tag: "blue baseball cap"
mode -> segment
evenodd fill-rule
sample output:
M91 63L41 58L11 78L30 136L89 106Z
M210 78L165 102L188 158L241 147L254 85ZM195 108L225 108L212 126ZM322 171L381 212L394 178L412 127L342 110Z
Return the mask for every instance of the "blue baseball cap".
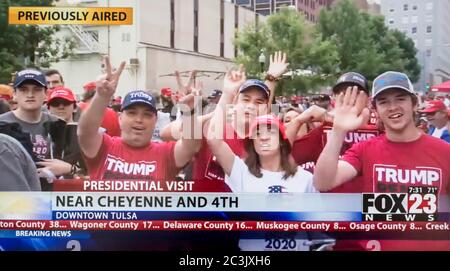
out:
M14 88L16 88L20 86L27 81L31 81L36 84L43 87L47 88L47 82L45 76L41 71L30 69L24 69L26 70L19 71L16 75L16 77L14 83Z
M248 79L250 80L246 80L241 86L239 90L239 93L241 93L251 88L256 88L260 90L262 90L266 97L267 98L271 97L270 96L270 91L268 87L265 83L260 80L256 79Z
M375 78L373 82L372 93L372 97L373 99L381 93L389 89L401 89L413 95L417 95L413 88L413 86L410 80L406 74L398 72L393 71L389 71L382 74Z
M156 103L154 97L150 94L147 92L140 90L135 90L137 91L132 91L127 94L124 98L122 102L121 111L122 111L133 105L138 104L143 104L151 108L151 110L155 111L156 112L157 111L156 107Z

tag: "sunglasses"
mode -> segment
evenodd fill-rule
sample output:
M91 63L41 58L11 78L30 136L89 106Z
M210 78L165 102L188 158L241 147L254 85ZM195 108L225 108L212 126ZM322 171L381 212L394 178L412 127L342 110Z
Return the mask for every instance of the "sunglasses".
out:
M49 106L55 107L59 107L61 105L67 106L72 105L72 102L66 100L60 99L56 99L58 100L55 100L50 103L49 102Z

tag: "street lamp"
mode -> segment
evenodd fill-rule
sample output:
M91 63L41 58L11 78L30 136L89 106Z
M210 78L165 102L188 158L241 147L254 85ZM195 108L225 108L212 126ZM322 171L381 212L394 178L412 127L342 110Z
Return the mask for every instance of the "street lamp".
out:
M261 54L259 56L258 60L260 64L261 68L261 73L264 72L264 67L266 60L266 56L265 58L264 52L265 51L261 50Z

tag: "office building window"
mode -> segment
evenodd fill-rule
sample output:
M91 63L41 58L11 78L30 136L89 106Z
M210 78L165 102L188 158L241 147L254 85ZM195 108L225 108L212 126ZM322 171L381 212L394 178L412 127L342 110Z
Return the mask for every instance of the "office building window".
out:
M394 24L394 20L393 19L389 19L389 24Z
M198 18L199 2L198 0L194 0L194 45L193 45L195 53L196 52L198 52L198 33L199 35L198 26Z
M404 24L408 24L409 20L410 19L406 16L405 15L402 19L402 23Z
M416 34L417 32L417 27L412 27L412 31L411 32L412 34Z
M431 53L432 53L431 49L427 49L426 51L426 55L427 57L431 57Z
M427 26L427 30L426 31L427 33L431 33L432 31L432 26Z
M221 1L220 4L220 38L221 36L220 43L220 56L223 57L224 57L224 1Z
M237 34L239 30L239 7L237 6L235 6L235 22L234 26L235 30L234 36L236 40L237 38ZM234 57L237 57L238 53L238 51L237 46L234 46Z
M170 4L171 22L171 27L170 40L170 44L171 48L174 48L175 46L175 10L175 0L171 0Z
M412 8L413 10L417 10L417 5L413 5Z
M396 10L392 8L388 11L393 12Z
M403 10L406 11L408 10L408 4L404 4L403 6Z

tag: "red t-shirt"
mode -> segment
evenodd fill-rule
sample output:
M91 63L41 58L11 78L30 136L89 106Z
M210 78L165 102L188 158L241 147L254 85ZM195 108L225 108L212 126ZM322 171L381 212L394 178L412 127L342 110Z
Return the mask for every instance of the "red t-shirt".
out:
M101 125L102 128L106 129L106 133L111 136L115 136L120 137L121 135L120 125L119 125L117 113L115 111L110 108L106 108L104 114ZM78 105L83 112L89 105L89 104L84 102L80 102Z
M313 173L315 165L322 151L326 145L328 134L332 129L332 123L326 122L321 126L317 127L304 136L296 140L293 145L292 154L297 164L302 165L304 169ZM347 133L345 140L340 153L341 155L355 143L361 142L377 136L381 133L375 125L368 124L354 131Z
M174 152L176 142L163 142L165 143L153 142L149 143L146 147L140 148L134 148L124 143L120 137L111 137L107 134L103 134L103 139L101 147L97 155L93 159L85 158L86 163L88 170L91 179L137 179L154 180L158 181L163 180L173 180L181 168L176 167Z
M348 186L347 192L358 192L403 193L407 192L409 186L434 186L439 188L439 194L450 194L450 144L428 135L421 135L418 140L406 143L391 142L383 135L367 141L356 144L344 154L342 160L347 161L358 171L358 178L352 181L353 186ZM439 241L433 240L368 240L352 241L339 241L336 249L348 250L350 245L354 247L358 243L362 249L372 249L374 243L378 249L387 251L406 250L450 250L450 242L443 240Z
M195 182L195 188L196 192L231 192L230 188L224 183L225 175L221 166L213 155L207 143L206 139L203 139L201 148L198 153L194 156L193 163L193 171L192 175ZM229 145L233 152L241 158L245 157L244 139L240 139L231 125L227 124L224 133L225 134L227 130L229 135L224 137L224 141Z
M346 161L352 165L358 172L358 176L362 178L357 187L353 187L353 191L348 192L380 192L403 193L407 192L409 186L438 186L440 194L450 194L450 144L428 135L421 135L420 138L412 142L402 143L389 141L385 135L383 135L355 145L343 155L342 160Z

